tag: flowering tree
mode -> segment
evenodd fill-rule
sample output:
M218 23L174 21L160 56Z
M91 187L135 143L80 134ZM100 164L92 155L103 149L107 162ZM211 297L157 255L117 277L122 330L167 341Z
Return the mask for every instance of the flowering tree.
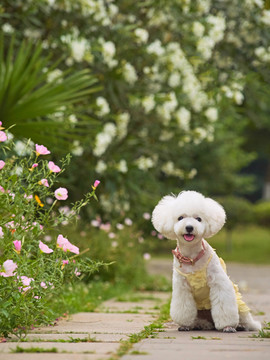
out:
M5 33L19 32L21 37L41 39L45 53L50 50L56 58L65 53L65 65L73 69L90 69L104 88L89 101L80 104L85 114L98 121L97 133L92 131L94 122L85 123L83 115L69 115L75 128L83 123L88 136L73 141L73 153L78 157L69 174L74 186L83 190L82 177L87 178L93 170L85 166L86 161L105 184L99 201L103 211L109 213L141 212L145 209L149 210L160 194L186 187L192 187L207 193L228 193L240 188L246 189L249 184L248 180L235 175L252 157L241 150L243 141L241 134L246 124L246 117L242 114L248 100L247 77L251 72L261 73L261 82L269 72L269 38L270 14L262 0L229 1L207 0L182 1L170 0L139 2L128 0L115 1L95 0L80 1L62 0L43 0L38 2L32 1L3 1L2 7L3 29ZM64 111L60 111L62 122L65 117Z

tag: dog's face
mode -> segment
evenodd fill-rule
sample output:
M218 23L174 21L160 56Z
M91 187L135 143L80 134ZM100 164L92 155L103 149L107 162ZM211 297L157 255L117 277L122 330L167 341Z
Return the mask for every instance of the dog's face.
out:
M199 241L203 238L209 238L219 231L225 223L226 215L224 209L215 201L209 198L205 198L202 194L194 191L185 191L180 193L177 197L173 196L165 196L158 204L153 211L152 220L154 227L167 238L175 240L177 239L181 242L192 243Z
M206 228L206 223L202 216L197 215L199 214L194 214L192 215L183 213L183 214L178 217L177 221L174 225L174 234L175 232L177 238L180 242L181 243L195 243L200 242L203 237L204 237Z

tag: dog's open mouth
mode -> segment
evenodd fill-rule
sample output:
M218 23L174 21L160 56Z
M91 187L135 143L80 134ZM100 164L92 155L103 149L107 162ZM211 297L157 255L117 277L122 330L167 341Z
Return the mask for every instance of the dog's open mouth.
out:
M184 234L183 236L186 241L192 241L195 237L195 235L191 234Z

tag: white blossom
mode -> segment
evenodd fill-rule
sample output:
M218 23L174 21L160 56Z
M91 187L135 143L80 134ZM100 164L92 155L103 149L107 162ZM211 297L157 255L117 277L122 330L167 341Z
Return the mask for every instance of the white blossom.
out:
M184 171L182 169L176 168L173 162L172 161L168 161L161 168L164 173L169 176L175 176L180 178L184 178Z
M266 25L270 25L270 10L263 10L261 20L262 23Z
M194 21L196 22L193 22L192 26L192 30L195 36L200 37L202 37L204 33L205 29L205 27L198 21Z
M11 34L14 33L14 28L8 23L6 23L2 25L2 28L3 32Z
M207 60L212 56L212 49L214 48L215 44L214 40L210 37L209 36L205 36L198 40L197 45L197 49L206 61Z
M81 156L83 154L84 150L82 146L81 146L79 141L78 140L74 140L73 142L73 146L71 151L73 155L77 156Z
M126 173L128 172L128 168L126 160L122 159L117 165L117 170L122 173Z
M71 47L71 52L73 59L77 62L81 62L83 59L86 51L88 47L88 43L87 43L86 39L79 39L77 40L73 40L69 43L70 49Z
M137 77L136 71L134 67L134 66L129 63L125 63L122 70L123 76L126 81L131 85L133 85L138 79L138 75Z
M122 139L127 135L128 131L128 126L130 119L130 115L128 112L124 112L122 113L117 115L116 119L117 127L117 135L119 139Z
M138 44L139 43L146 43L148 41L149 35L148 31L144 29L140 28L137 28L134 32L135 35L137 39Z
M135 163L140 170L147 171L149 169L154 167L155 163L153 159L148 157L142 156L135 161Z
M103 97L99 97L96 99L96 103L99 109L97 112L98 117L99 116L103 116L109 113L110 112L110 108L108 103L106 99Z
M100 174L104 173L107 169L107 166L105 162L101 160L99 160L96 165L95 170L96 172Z
M147 114L154 109L156 104L155 100L154 95L149 95L145 97L142 100L142 105L146 114Z
M171 73L169 77L168 82L169 86L174 88L175 87L179 86L181 82L181 77L179 73L180 72L175 71Z
M214 122L218 119L218 112L217 108L211 107L209 107L204 113L206 117L207 117L209 121Z
M181 107L175 114L176 119L180 128L186 131L189 131L190 127L191 114L189 110L184 107Z
M54 69L54 70L48 73L47 76L47 82L49 82L50 83L56 81L54 80L58 80L58 83L63 73L60 69Z
M98 157L105 153L108 147L109 146L116 135L116 128L115 124L111 123L107 123L104 127L102 132L98 133L96 137L95 144L95 146L93 150L93 154Z
M117 66L118 62L114 57L116 52L116 48L114 43L111 41L106 41L108 42L103 41L102 44L102 52L104 59L105 63L111 68Z
M147 52L150 54L155 54L157 56L161 56L165 53L165 49L162 46L161 40L157 39L147 47Z

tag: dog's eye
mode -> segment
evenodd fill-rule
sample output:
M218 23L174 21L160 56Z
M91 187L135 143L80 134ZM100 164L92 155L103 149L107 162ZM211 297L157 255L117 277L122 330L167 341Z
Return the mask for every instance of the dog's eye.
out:
M197 217L196 220L200 222L203 220L199 217Z
M182 220L183 218L183 216L180 216L178 219L178 221Z

